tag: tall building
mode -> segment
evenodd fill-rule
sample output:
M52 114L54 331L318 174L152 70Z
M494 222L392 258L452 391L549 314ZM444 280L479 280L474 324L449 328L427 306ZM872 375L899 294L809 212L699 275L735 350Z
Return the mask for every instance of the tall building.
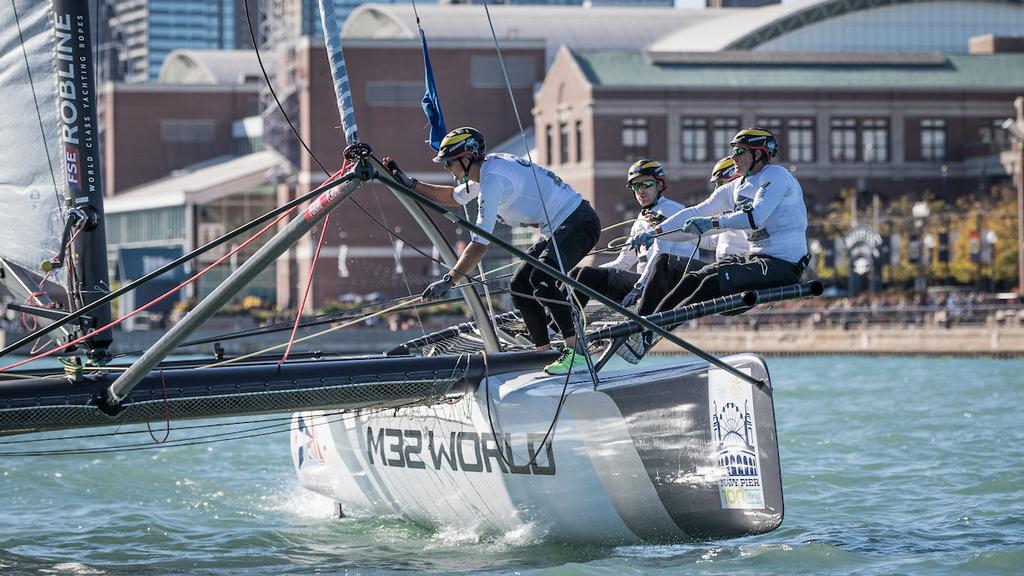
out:
M251 43L247 34L239 38L238 14L242 0L124 0L114 3L108 27L111 40L118 44L116 48L124 75L123 81L134 83L151 81L157 77L163 60L171 51L182 48L201 49L231 49ZM254 6L259 0L249 0Z

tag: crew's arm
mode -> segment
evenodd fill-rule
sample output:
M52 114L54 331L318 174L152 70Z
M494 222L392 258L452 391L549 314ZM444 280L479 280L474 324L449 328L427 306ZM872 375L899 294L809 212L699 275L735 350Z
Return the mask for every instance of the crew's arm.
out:
M646 254L646 264L640 277L633 287L642 289L646 284L654 269L654 264L658 256L663 252L661 244L657 239Z
M762 186L756 191L753 201L741 210L733 211L722 215L719 219L720 228L743 230L754 230L763 227L768 218L778 206L786 195L790 193L791 183L785 180L773 186Z
M471 273L481 261L487 250L487 245L471 241L463 252L459 257L455 265L450 272L453 284L464 278L469 281Z
M417 181L415 191L446 207L451 208L458 207L459 203L454 200L454 187L450 186L433 184Z
M700 203L682 210L670 216L658 226L659 233L666 232L671 233L661 237L671 241L680 241L690 239L693 235L684 233L678 231L688 219L696 217L705 217L717 215L729 209L732 204L732 187L727 185L718 188L706 199Z

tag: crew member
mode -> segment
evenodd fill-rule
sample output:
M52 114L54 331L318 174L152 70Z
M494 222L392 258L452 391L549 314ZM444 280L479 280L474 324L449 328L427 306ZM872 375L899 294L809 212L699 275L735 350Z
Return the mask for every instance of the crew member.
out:
M631 245L636 248L651 244L658 235L668 231L668 237L714 233L721 230L739 230L744 232L749 243L749 253L745 255L732 255L684 276L656 307L654 313L668 310L678 306L753 289L761 289L797 283L809 259L806 240L807 213L800 184L788 170L770 162L777 155L777 141L769 130L758 128L744 128L737 133L730 143L733 148L732 158L743 177L730 185L718 188L704 202L683 210L668 218L657 228L633 239Z
M512 226L531 226L540 228L542 239L527 251L556 270L569 270L581 261L597 243L601 227L596 211L573 188L552 172L527 160L503 153L485 154L485 139L475 128L463 127L449 132L442 141L434 161L445 165L455 180L456 187L420 182L406 175L388 158L385 165L401 183L447 207L458 207L479 196L479 205L476 226L487 232L493 232L497 220ZM512 301L521 314L532 341L539 351L551 348L547 327L549 314L566 344L560 359L544 368L550 374L563 374L586 366L585 358L578 353L573 315L566 296L551 276L525 262L519 266L511 281ZM486 252L490 240L473 233L472 239L452 269L439 280L427 286L422 295L427 301L445 298L458 280L469 277Z

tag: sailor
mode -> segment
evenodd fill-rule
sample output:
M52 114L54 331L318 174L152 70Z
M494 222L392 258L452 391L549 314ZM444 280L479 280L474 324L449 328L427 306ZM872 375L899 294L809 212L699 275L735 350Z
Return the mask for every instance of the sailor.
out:
M707 264L698 260L689 261L693 252L687 252L683 255L660 255L652 259L652 264L648 268L648 279L643 285L638 301L637 313L641 315L650 315L686 272L699 270ZM701 238L701 249L715 249L717 260L727 254L740 254L748 252L747 240L741 231L730 231L715 235L710 235ZM715 190L736 180L739 176L734 162L730 156L720 160L714 165L710 179ZM656 250L660 243L669 244L673 242L665 238L657 238L653 245ZM646 231L631 234L631 239ZM692 244L686 242L685 247L692 249Z
M449 132L441 142L434 161L445 165L455 180L456 187L420 182L403 173L391 159L385 159L385 165L401 183L447 207L458 207L479 196L477 227L492 233L497 220L512 226L539 227L542 237L527 252L557 270L569 270L581 261L597 243L601 228L598 216L589 203L575 190L554 173L527 160L503 153L485 154L485 139L475 128L463 127ZM563 374L586 366L585 358L576 351L576 330L567 298L554 278L525 262L519 266L511 281L512 301L521 314L531 339L539 352L551 348L547 327L549 313L566 344L560 359L544 368L550 374ZM445 298L458 280L467 279L487 251L489 240L474 233L472 239L451 270L424 290L422 298L428 301Z
M685 262L695 255L694 244L689 241L656 240L650 248L644 247L638 252L625 247L613 261L597 266L588 266L575 269L570 273L575 279L619 302L627 308L637 302L654 269L655 262L662 268L673 266L682 270ZM629 239L653 228L667 217L686 207L664 196L667 186L665 168L657 161L645 158L634 162L627 171L626 183L641 208L640 213L630 229ZM585 294L577 293L581 306L586 305L588 298ZM691 265L696 270L704 265L694 260ZM672 287L668 286L664 292Z
M754 127L741 129L729 143L734 148L731 157L742 177L729 185L718 188L703 202L672 215L656 228L633 239L631 246L635 248L651 245L657 235L668 232L667 237L712 234L722 230L741 230L749 243L749 253L744 255L730 255L682 278L652 311L661 312L678 306L753 289L761 289L797 283L809 260L806 241L807 213L800 184L788 170L770 162L777 155L777 141L769 130Z

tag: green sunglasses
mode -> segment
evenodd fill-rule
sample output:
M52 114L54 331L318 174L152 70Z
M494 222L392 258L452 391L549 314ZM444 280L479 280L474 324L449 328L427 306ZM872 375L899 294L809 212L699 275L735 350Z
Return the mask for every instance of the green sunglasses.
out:
M634 191L640 191L640 190L652 187L656 185L656 181L652 179L648 180L645 180L638 182L628 184L628 187Z

